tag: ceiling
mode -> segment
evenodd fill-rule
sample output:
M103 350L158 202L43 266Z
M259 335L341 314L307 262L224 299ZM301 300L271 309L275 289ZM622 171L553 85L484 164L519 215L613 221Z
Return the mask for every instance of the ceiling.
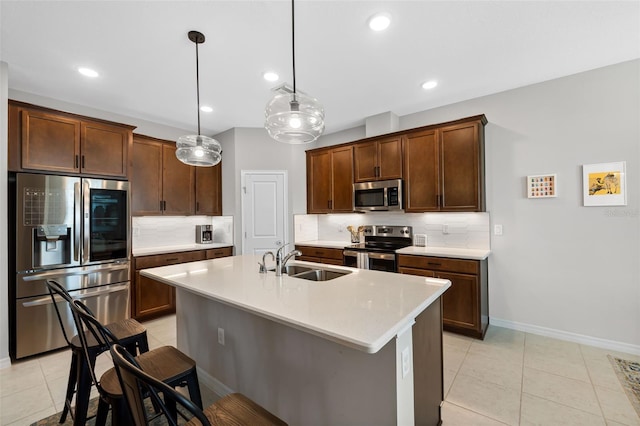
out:
M326 111L326 134L363 124L366 117L389 111L402 115L531 84L640 57L640 1L324 1L298 0L296 4L296 87L320 100ZM1 60L9 64L9 88L195 132L197 124L195 72L195 45L186 37L189 30L203 31L207 41L199 47L201 104L213 106L213 113L201 113L202 133L212 135L234 127L262 127L265 106L277 84L292 83L291 58L291 3L287 1L0 1ZM380 10L392 15L392 23L386 31L374 33L367 27L367 19ZM93 67L101 76L91 80L76 73L77 66ZM266 82L262 77L263 72L272 70L281 75L278 82ZM421 88L423 81L437 79L438 87L428 91Z

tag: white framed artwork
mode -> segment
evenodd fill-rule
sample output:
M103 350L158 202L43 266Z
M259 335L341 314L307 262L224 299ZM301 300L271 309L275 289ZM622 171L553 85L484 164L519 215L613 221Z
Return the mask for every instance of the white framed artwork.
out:
M617 162L590 164L583 165L583 206L623 206L627 205L626 194L626 161Z
M544 198L557 197L557 174L546 174L544 175L531 175L527 176L527 194L528 198Z

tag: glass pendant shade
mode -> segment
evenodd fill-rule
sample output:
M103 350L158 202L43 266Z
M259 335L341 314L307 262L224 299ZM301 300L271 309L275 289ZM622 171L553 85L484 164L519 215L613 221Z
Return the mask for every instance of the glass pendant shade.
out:
M179 137L176 143L176 157L183 163L194 166L208 167L217 165L221 160L221 153L222 151L220 143L216 140L207 136L199 135L188 135Z
M267 105L265 111L265 127L269 135L274 139L279 142L291 144L299 144L310 143L314 141L321 135L324 130L325 125L324 118L324 109L316 99L299 92L295 93L277 93Z

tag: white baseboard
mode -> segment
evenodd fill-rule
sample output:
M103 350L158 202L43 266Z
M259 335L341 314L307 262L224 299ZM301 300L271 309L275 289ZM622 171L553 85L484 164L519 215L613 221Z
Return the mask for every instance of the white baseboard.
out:
M8 356L7 358L4 358L0 359L0 369L3 369L11 366L11 360Z
M565 331L559 330L522 323L490 317L490 324L492 325L544 336L605 349L632 354L636 355L640 355L640 345L636 345L593 337Z
M234 390L228 387L214 377L208 374L208 373L198 366L196 368L199 382L203 385L210 389L214 392L216 396L221 397L229 394L234 392Z

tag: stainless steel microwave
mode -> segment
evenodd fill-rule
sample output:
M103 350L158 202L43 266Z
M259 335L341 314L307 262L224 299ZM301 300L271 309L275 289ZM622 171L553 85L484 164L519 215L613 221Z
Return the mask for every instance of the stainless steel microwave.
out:
M396 180L377 181L358 183L353 184L353 210L362 212L373 211L383 211L402 210L402 179L394 179Z

